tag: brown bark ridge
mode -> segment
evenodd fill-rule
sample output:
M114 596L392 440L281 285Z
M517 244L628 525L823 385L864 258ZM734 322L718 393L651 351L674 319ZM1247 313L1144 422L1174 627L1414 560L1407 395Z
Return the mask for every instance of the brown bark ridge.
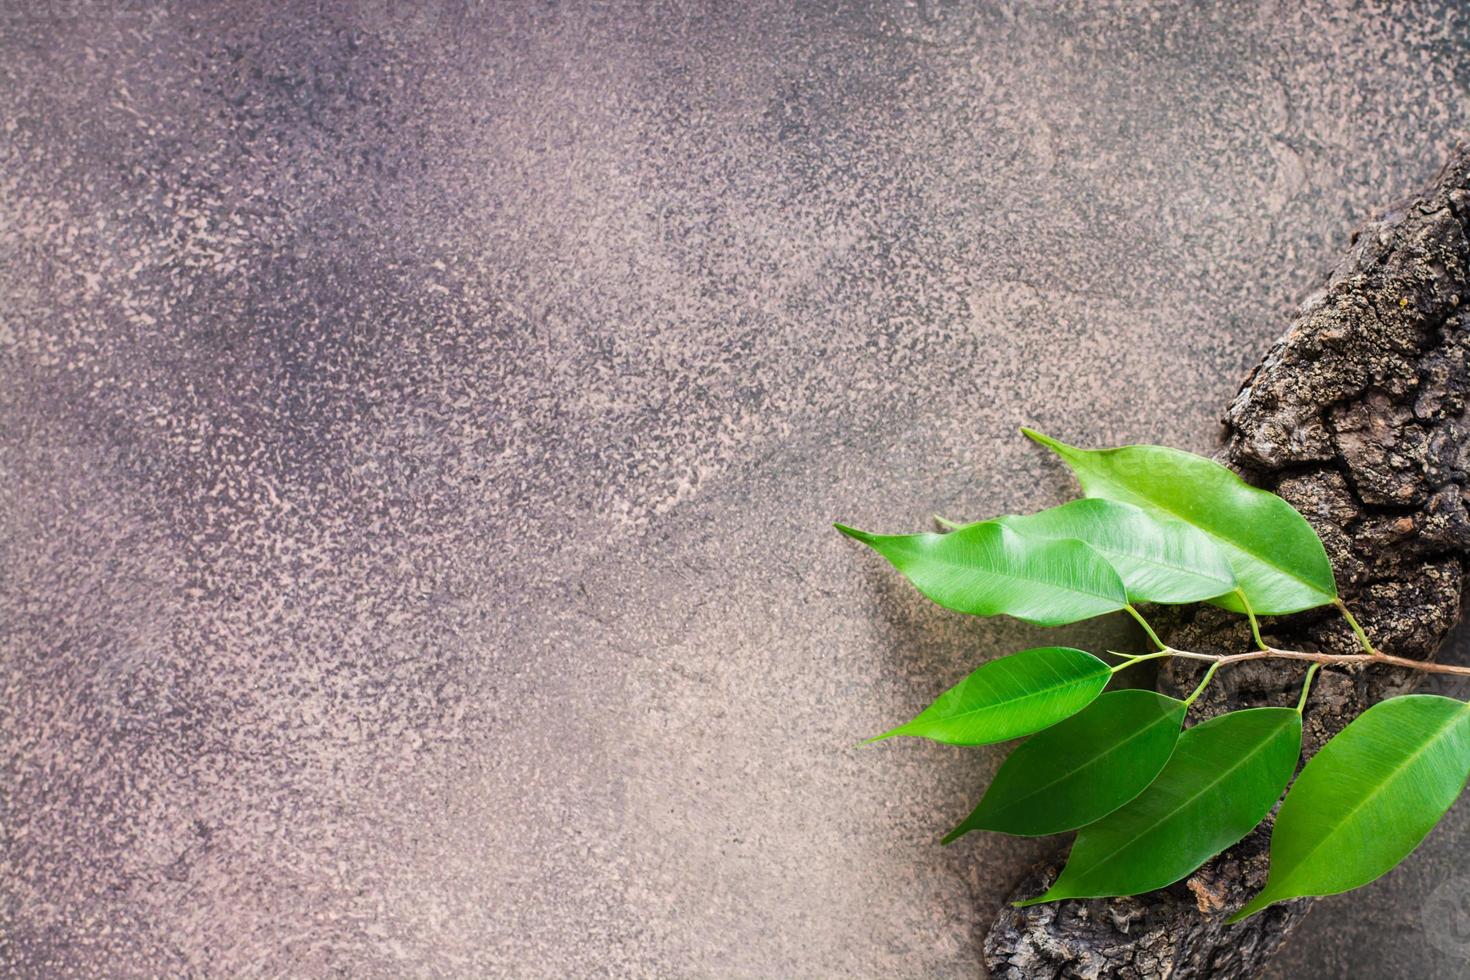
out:
M1470 265L1470 145L1460 144L1427 191L1361 227L1326 285L1302 304L1290 329L1248 376L1224 416L1225 436L1219 459L1259 486L1275 490L1301 511L1319 532L1335 568L1341 593L1379 649L1414 658L1432 658L1459 617L1470 533L1465 497L1470 446L1470 305L1466 300ZM1265 883L1269 824L1173 887L1133 898L1066 901L1020 909L1004 907L984 942L985 964L994 978L1211 978L1254 977L1307 911L1307 900L1276 905L1234 927L1223 921ZM1305 753L1310 754L1368 705L1416 684L1416 673L1380 667L1351 669L1325 668L1308 702ZM1191 712L1193 722L1239 707L1292 703L1306 665L1265 660L1226 666ZM1252 645L1242 618L1203 606L1195 612L1160 615L1170 645L1212 653L1247 651ZM1263 630L1273 646L1346 653L1361 652L1340 616L1333 609L1264 621ZM1159 674L1159 689L1177 694L1192 687L1204 665L1175 659ZM1031 873L1011 897L1040 894L1059 871L1059 862Z

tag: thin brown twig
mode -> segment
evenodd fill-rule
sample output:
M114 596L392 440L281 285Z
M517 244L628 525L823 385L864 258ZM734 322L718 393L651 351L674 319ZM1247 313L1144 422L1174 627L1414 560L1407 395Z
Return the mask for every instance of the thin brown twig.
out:
M1174 656L1211 662L1221 665L1247 661L1277 658L1313 662L1325 665L1373 664L1400 667L1426 672L1466 676L1470 676L1470 666L1448 665L1396 656L1377 651L1371 654L1357 654L1341 655L1307 651L1286 650L1272 647L1263 650L1237 654L1204 654L1169 647L1158 656Z
M1152 641L1159 647L1159 652L1140 655L1118 653L1126 662L1113 667L1115 672L1145 661L1174 656L1204 661L1220 666L1232 663L1275 658L1313 662L1324 665L1372 664L1401 667L1424 672L1470 677L1470 666L1448 665L1396 656L1385 653L1375 647L1348 608L1340 599L1333 603L1342 613L1353 632L1367 652L1362 654L1340 655L1306 651L1286 650L1269 646L1262 638L1253 613L1242 591L1237 589L1236 594L1241 598L1251 622L1253 637L1261 649L1241 654L1205 654L1177 649L1163 643L1137 610L1130 605L1125 608L1143 627Z

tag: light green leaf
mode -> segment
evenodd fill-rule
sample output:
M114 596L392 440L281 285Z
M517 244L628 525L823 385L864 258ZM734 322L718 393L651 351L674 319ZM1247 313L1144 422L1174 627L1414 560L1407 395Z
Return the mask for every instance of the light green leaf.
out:
M995 521L1029 537L1082 540L1101 554L1120 575L1130 600L1166 603L1186 603L1208 600L1232 591L1236 586L1235 576L1222 551L1206 533L1182 521L1156 516L1130 504L1099 498L1076 500L1032 515L999 517Z
M838 524L836 529L873 547L903 573L923 594L942 606L961 612L986 616L1004 614L1039 625L1061 625L1124 609L1128 599L1119 575L1103 557L1082 541L1032 539L993 522L974 524L948 534L875 535Z
M1200 456L1162 447L1141 445L1101 450L1080 450L1025 428L1025 434L1056 452L1076 473L1087 495L1133 504L1155 514L1184 521L1209 535L1225 554L1246 597L1257 614L1284 614L1331 603L1338 597L1333 572L1320 539L1305 519L1280 497L1248 485L1226 467ZM1229 594L1211 601L1233 611L1244 611L1237 595Z
M1270 872L1265 889L1229 921L1242 919L1273 903L1290 898L1336 894L1366 884L1393 868L1423 840L1462 791L1470 771L1470 707L1458 700L1432 695L1408 695L1376 703L1331 740L1307 763L1281 807L1272 835Z
M913 720L869 741L900 735L923 737L950 744L982 745L1020 737L1048 727L1076 713L1096 698L1111 677L1110 667L1097 658L1081 650L1063 647L1046 647L1027 650L986 663L946 692Z
M1152 691L1127 689L1104 694L1077 714L1029 738L1010 754L974 812L943 840L947 844L972 830L982 829L1024 836L1041 836L1076 829L1107 815L1142 792L1158 775L1173 753L1187 708L1184 702Z
M1079 831L1066 866L1046 894L1019 904L1026 905L1066 898L1132 895L1160 888L1182 879L1220 851L1240 840L1266 816L1290 778L1300 754L1301 716L1291 708L1257 708L1229 713L1192 727L1181 736L1172 757L1154 782L1128 804Z

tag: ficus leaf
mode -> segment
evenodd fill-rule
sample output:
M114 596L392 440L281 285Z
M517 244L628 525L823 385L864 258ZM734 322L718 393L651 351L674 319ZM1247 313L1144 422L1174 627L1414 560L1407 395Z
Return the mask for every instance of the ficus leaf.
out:
M996 521L1027 536L1054 539L1076 538L1088 544L1106 558L1122 578L1129 600L1174 603L1202 602L1232 591L1236 586L1235 576L1223 553L1208 534L1182 521L1155 516L1131 504L1091 497L1030 515L997 517Z
M940 742L961 745L983 745L1031 734L1071 716L1095 699L1109 680L1112 671L1105 663L1085 651L1064 647L1033 648L986 663L939 697L934 703L909 722L870 740L874 741L900 735L923 737Z
M1056 452L1075 472L1086 494L1132 504L1161 516L1182 520L1209 535L1223 551L1251 607L1259 614L1285 614L1333 602L1338 597L1333 572L1320 539L1304 518L1280 497L1245 483L1225 466L1196 455L1164 447L1140 445L1100 450L1082 450L1028 429L1025 434ZM1210 600L1226 609L1244 611L1238 596L1233 593Z
M1285 799L1272 832L1269 877L1265 888L1229 921L1240 920L1275 902L1296 897L1336 894L1366 884L1390 870L1417 847L1459 795L1470 772L1470 707L1458 700L1432 695L1407 695L1376 703L1332 739L1308 762Z
M1187 709L1184 702L1152 691L1128 689L1105 693L1077 714L1025 740L1004 762L976 809L943 840L946 844L973 830L982 829L1024 836L1041 836L1075 829L1104 817L1142 792L1164 768L1180 737L1180 729Z
M873 547L903 573L919 591L940 605L960 612L985 616L1004 614L1045 627L1061 625L1124 609L1128 598L1119 575L1103 557L1082 541L1029 538L991 521L970 525L948 534L875 535L839 524L834 526L845 534Z
M1240 840L1267 815L1293 773L1301 749L1301 715L1288 708L1256 708L1228 713L1186 730L1160 775L1128 804L1080 830L1061 875L1044 895L1018 904L1027 905L1065 898L1134 895L1166 886L1188 875L1211 857Z

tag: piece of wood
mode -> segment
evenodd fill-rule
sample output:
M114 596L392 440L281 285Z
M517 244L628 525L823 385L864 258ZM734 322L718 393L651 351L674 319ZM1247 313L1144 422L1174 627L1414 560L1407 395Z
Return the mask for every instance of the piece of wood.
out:
M1363 226L1326 286L1303 304L1290 328L1251 373L1225 414L1225 440L1218 458L1252 482L1276 491L1298 508L1322 535L1345 599L1379 649L1417 659L1432 658L1459 617L1465 562L1470 553L1470 519L1465 498L1470 456L1470 291L1470 225L1470 145L1461 144L1426 192ZM1269 824L1170 889L1131 898L1069 901L1001 911L984 942L985 964L995 978L1242 978L1255 977L1309 907L1306 900L1277 905L1234 927L1223 921L1265 883ZM1309 755L1372 702L1411 689L1421 679L1416 671L1324 669L1308 702L1304 755ZM1190 715L1192 723L1237 707L1293 703L1304 666L1263 660L1223 668ZM1159 616L1160 631L1171 645L1206 652L1243 652L1253 647L1243 619L1205 606L1193 611ZM1276 646L1353 654L1358 644L1336 611L1329 608L1263 623L1267 641ZM1177 695L1195 685L1203 664L1175 659L1159 674L1159 689ZM1039 895L1060 869L1058 861L1027 876L1011 897Z

